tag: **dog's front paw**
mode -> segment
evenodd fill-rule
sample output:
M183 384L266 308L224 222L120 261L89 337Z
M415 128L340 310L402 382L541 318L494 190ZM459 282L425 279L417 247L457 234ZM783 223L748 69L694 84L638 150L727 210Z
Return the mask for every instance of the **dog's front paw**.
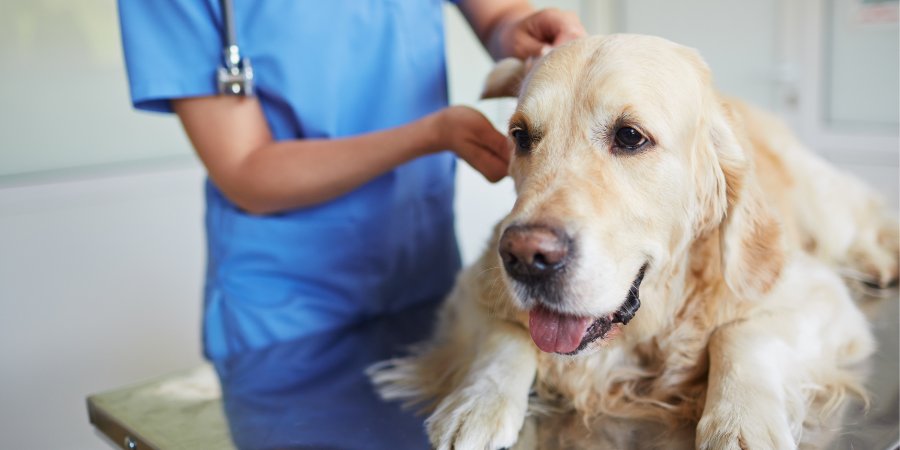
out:
M733 407L723 404L717 406L710 411L705 411L697 427L696 440L697 448L703 450L737 449L746 450L770 450L793 449L797 447L787 419L782 411L775 409L751 411L741 407Z
M426 421L427 431L433 447L439 450L493 450L511 447L515 444L525 419L527 408L527 395L520 398L504 393L500 386L475 384L455 392L443 400L432 415Z

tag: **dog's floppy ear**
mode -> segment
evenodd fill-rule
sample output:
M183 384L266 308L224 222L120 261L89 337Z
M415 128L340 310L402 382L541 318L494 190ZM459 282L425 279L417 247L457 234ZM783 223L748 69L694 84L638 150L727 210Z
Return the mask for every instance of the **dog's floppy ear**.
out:
M530 72L552 49L550 46L543 46L539 55L529 57L525 60L512 57L505 58L497 63L487 77L481 97L482 100L487 99L509 97L518 97L520 90L525 79Z
M486 99L506 97L518 97L520 87L527 73L528 67L525 61L515 58L505 58L497 63L487 77L481 98Z
M726 212L719 227L723 276L728 287L740 297L750 299L768 292L779 279L785 260L785 245L783 239L781 223L766 202L754 173L752 156L749 152L749 142L738 137L743 135L734 118L734 113L723 102L716 102L716 110L711 119L710 136L725 181Z

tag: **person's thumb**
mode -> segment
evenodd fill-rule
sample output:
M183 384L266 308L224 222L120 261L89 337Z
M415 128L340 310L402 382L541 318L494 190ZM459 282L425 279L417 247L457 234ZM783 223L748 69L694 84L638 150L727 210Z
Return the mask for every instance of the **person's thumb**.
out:
M530 34L524 34L518 41L514 49L514 56L519 59L523 60L527 60L530 58L540 58L544 53L544 49L548 44L536 38Z

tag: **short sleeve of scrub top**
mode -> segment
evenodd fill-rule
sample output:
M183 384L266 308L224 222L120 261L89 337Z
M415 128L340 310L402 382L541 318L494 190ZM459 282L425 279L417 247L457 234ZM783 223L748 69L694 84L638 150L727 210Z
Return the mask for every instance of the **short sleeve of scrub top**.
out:
M449 291L460 264L453 222L455 158L446 151L403 164L346 195L320 205L263 216L248 214L229 201L210 180L206 186L207 269L204 294L204 347L207 357L217 358L349 324L426 301L438 301ZM398 126L418 119L447 105L442 8L441 0L234 0L235 22L240 51L253 62L256 94L274 139L340 138ZM215 73L222 60L219 0L119 0L123 43L133 105L142 110L171 112L171 99L216 95Z
M179 98L215 95L217 91L215 80L216 69L222 60L220 17L208 2L192 0L185 1L179 0L131 1L124 0L119 3L119 9L126 63L133 104L136 108L149 111L171 112L170 99Z

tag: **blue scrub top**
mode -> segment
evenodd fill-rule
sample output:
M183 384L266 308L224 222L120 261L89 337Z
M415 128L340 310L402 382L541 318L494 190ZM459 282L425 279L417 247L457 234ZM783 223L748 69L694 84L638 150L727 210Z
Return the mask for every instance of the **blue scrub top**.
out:
M450 288L460 263L453 223L455 157L447 151L404 164L344 196L324 204L266 216L251 215L239 210L211 181L206 181L208 260L205 289L204 346L207 357L220 357L352 323L419 303L440 300ZM338 138L405 124L447 105L442 10L441 0L234 0L235 22L241 53L253 61L256 92L275 139ZM222 61L219 0L119 0L119 8L125 56L134 108L170 113L170 98L216 95L215 71Z

